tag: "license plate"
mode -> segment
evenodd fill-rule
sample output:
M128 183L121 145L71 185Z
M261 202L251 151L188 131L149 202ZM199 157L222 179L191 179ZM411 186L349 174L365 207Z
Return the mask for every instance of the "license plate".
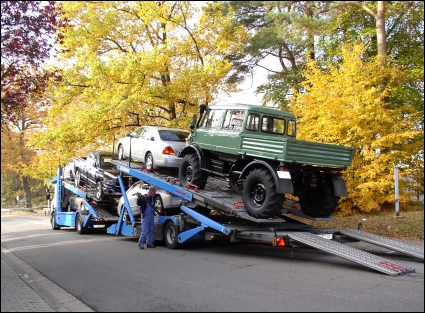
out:
M106 226L104 225L93 225L93 228L103 228Z
M318 234L316 235L325 239L332 240L333 234Z

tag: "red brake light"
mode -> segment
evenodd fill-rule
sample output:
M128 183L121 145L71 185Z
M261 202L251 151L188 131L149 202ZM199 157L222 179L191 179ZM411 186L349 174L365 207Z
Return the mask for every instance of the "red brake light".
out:
M343 172L339 172L338 171L337 176L343 176L345 174Z
M171 155L176 155L175 151L169 146L168 146L164 148L162 152L162 154Z

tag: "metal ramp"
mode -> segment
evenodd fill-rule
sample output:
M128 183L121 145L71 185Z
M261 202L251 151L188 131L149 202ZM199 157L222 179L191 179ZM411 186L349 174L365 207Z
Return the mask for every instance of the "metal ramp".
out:
M338 232L346 236L357 239L377 245L383 247L387 248L391 250L400 252L411 256L417 258L424 260L424 249L422 248L410 245L391 239L369 233L360 230L354 229L346 229L342 230L338 230Z
M389 275L392 276L402 275L408 273L412 273L416 270L392 261L366 252L334 241L322 238L314 234L306 232L295 232L293 233L287 233L287 236L294 240L315 248L341 257L346 259L363 265Z

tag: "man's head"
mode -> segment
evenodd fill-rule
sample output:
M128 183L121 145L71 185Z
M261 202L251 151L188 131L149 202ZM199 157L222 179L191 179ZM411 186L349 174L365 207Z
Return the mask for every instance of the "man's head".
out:
M155 195L157 191L157 189L155 187L151 186L148 191L146 195L149 197L151 197Z

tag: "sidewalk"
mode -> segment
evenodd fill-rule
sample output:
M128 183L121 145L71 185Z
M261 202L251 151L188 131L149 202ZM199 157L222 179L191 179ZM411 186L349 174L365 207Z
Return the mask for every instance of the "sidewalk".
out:
M17 257L8 250L2 247L1 252L1 312L95 312L92 309L59 286L44 276L32 267Z

